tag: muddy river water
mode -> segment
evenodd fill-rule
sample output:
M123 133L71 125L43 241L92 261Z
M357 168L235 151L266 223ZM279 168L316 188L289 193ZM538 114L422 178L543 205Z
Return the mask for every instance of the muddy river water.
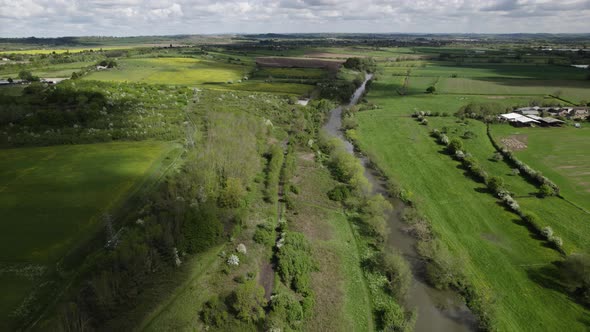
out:
M379 193L388 198L393 206L393 210L387 217L389 233L386 243L386 249L395 250L401 253L411 266L414 278L406 302L406 306L417 309L417 318L415 331L455 331L477 331L477 320L463 301L457 294L451 291L441 291L429 286L424 280L424 262L420 259L415 246L417 240L404 230L405 225L402 220L403 211L405 204L397 198L392 198L387 195L385 182L379 174L369 166L369 159L355 152L353 146L345 137L341 129L341 118L343 107L341 106L330 111L329 120L324 128L329 134L338 138L344 143L347 151L359 159L364 168L365 175L371 184L373 193ZM364 93L366 84L373 76L367 75L365 81L354 93L348 106L355 105Z

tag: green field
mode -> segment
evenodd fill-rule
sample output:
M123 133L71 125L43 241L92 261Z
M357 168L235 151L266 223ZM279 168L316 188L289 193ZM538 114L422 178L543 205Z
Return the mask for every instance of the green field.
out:
M441 152L442 148L429 135L429 128L447 128L452 136L461 136L467 130L473 131L477 137L465 141L466 149L476 157L490 174L502 176L522 207L541 216L541 220L552 227L558 235L563 237L565 250L569 252L587 251L590 247L586 234L590 233L587 214L557 197L542 199L535 196L538 189L521 177L511 175L511 169L507 164L490 160L495 150L486 136L484 124L472 119L468 125L458 123L456 117L429 117L429 126L421 126L409 115L416 111L446 112L451 115L468 103L493 103L508 107L525 104L534 99L557 103L554 99L541 96L562 89L564 98L569 94L580 100L589 94L586 81L577 80L579 72L565 67L545 66L541 68L533 66L484 65L470 67L446 65L429 62L423 67L380 67L377 80L371 85L367 100L377 105L378 109L359 113L357 134L361 150L369 155L386 174L408 191L420 210L430 219L435 234L455 253L466 253L469 257L465 270L469 279L479 294L491 294L497 311L497 327L502 331L572 330L579 331L587 329L588 311L574 303L564 294L538 281L548 277L540 270L563 258L556 251L548 247L520 223L518 216L507 211L487 191L484 184L478 183L465 175L458 162ZM587 197L579 183L585 183L584 157L580 157L588 149L586 144L576 144L559 152L551 153L567 142L584 140L585 134L562 128L564 137L547 146L552 137L539 133L538 147L529 153L551 156L545 168L556 168L558 163L566 157L568 166L581 167L577 175L560 181L578 182L577 195L570 194L572 200ZM399 92L408 69L410 73L406 94L402 96ZM437 93L433 95L424 93L425 88L436 81ZM538 168L557 183L558 178L530 161L531 166ZM525 150L517 153L527 162ZM504 126L502 130L525 130ZM455 88L448 82L460 82ZM545 80L548 76L557 77L553 80ZM566 174L567 167L558 171ZM568 189L564 189L563 195L568 196ZM450 78L455 72L458 78Z
M119 61L118 68L95 72L85 77L84 79L106 81L121 81L167 84L185 84L222 83L239 80L251 70L249 67L218 62L191 58L137 58L135 59L127 59Z
M89 66L93 66L96 62L72 62L72 63L49 65L40 68L32 69L31 72L35 75L39 77L46 78L70 78L73 72ZM0 77L7 77L18 78L18 72L8 72L4 73L0 72Z
M304 95L310 92L314 88L312 85L295 83L283 83L277 82L269 83L255 80L251 80L236 84L204 85L208 87L208 88L218 90L225 90L246 91L270 93L290 94L297 95Z
M310 79L318 79L325 78L328 73L326 70L314 68L265 68L255 71L254 76L259 77L263 79L270 77L275 78L287 78Z
M500 95L561 95L562 98L576 102L590 99L590 81L558 80L543 80L513 79L503 80L497 79L483 80L459 78L443 78L438 86L440 93L465 94Z
M539 189L522 177L513 175L511 166L506 163L493 160L494 148L487 136L485 123L473 120L468 124L458 123L454 117L446 118L430 117L430 128L446 128L450 136L461 136L467 131L475 132L475 137L468 139L463 139L466 150L474 156L489 174L503 177L509 191L513 192L520 205L524 210L531 211L538 215L543 226L551 226L557 235L563 238L565 250L570 253L590 250L590 239L584 234L590 234L590 225L587 221L590 215L569 203L557 197L540 198L536 196ZM550 136L561 137L563 132L572 132L579 135L577 140L564 134L564 142L571 146L571 151L579 151L575 154L570 154L572 163L576 160L581 169L574 174L584 174L584 162L586 158L582 151L587 144L584 138L585 133L572 131L576 128L543 128L539 135L549 140ZM540 130L540 128L516 128L506 125L492 125L492 132L507 130L516 135L528 130ZM577 192L570 192L567 184L558 183L563 190L562 194L567 197L584 198L573 194L584 194L584 188L580 188ZM553 154L547 154L547 145L540 145L533 155L551 156ZM545 175L554 180L554 176L543 171ZM587 197L586 199L578 202L588 202Z
M0 51L0 54L26 54L30 55L35 54L48 54L57 53L55 54L68 53L66 52L73 53L93 50L94 51L105 50L109 50L128 49L134 47L131 45L127 46L112 46L84 47L64 48L34 49L20 50L16 50ZM139 46L141 45L134 45Z
M560 258L559 254L532 237L528 230L517 222L518 218L498 205L493 197L485 192L479 192L483 186L464 176L457 163L447 156L440 153L441 147L434 143L426 128L420 128L414 119L390 117L401 110L389 108L384 110L365 112L359 115L359 139L362 150L368 153L387 174L412 192L421 209L431 221L435 233L454 252L469 255L469 263L464 267L469 279L479 292L492 293L496 302L498 326L503 331L569 330L581 331L585 329L584 321L588 316L588 312L571 302L567 296L555 290L545 288L531 279L530 274L535 272L534 266L544 266Z
M292 221L292 228L297 231L303 232L310 240L315 249L315 257L321 267L319 271L312 275L312 282L316 298L316 313L307 324L310 331L369 331L374 329L372 314L370 309L372 305L368 288L364 283L364 277L361 268L361 257L355 241L355 236L349 223L339 204L327 198L326 193L337 184L330 176L326 169L317 164L309 154L303 152L298 155L296 176L296 185L300 190L298 195L294 195L294 203L297 208L296 213L291 213L288 219Z
M42 270L53 269L55 263L71 249L96 231L102 223L100 215L113 209L145 180L147 175L159 168L165 155L170 154L174 146L168 143L141 142L137 143L119 143L11 149L0 150L0 208L3 217L0 223L1 269L0 277L3 299L0 303L0 327L7 323L3 320L16 308L42 275L30 277L25 266L31 266Z
M517 157L535 169L539 170L553 181L559 185L562 195L567 199L572 201L590 211L590 152L590 129L587 125L579 129L573 127L553 128L519 128L498 125L493 127L492 131L497 138L503 138L516 135L522 140L526 141L527 149L516 151Z

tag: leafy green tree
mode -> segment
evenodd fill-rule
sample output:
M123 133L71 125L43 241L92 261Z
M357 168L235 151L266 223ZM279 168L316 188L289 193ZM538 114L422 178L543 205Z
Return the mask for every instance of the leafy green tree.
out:
M39 77L35 76L29 71L25 70L21 70L19 73L19 78L26 81L32 82L39 81Z
M448 148L451 153L455 155L456 151L463 151L464 149L462 140L456 137L455 137L451 139L448 145Z
M546 197L551 196L554 194L554 190L549 185L544 183L539 188L539 193L538 193L540 197Z
M494 193L497 193L504 188L504 181L501 177L497 176L490 176L488 180L487 185L490 190Z
M218 199L219 203L221 207L236 208L241 207L244 202L244 198L246 193L243 187L241 179L233 177L229 177L226 181L225 185L221 191L220 195Z
M573 293L581 298L586 304L590 304L590 255L584 254L570 254L563 263L561 268L561 272L563 279L566 283L569 290Z
M248 322L255 322L264 318L265 314L264 307L266 304L266 300L264 297L264 288L258 284L255 280L249 280L243 284L239 285L233 294L233 307L237 313L237 317L242 320Z

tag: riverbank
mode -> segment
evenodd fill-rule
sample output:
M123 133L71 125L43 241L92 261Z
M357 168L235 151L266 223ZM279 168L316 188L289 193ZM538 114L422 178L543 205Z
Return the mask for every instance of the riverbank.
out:
M343 144L347 152L357 157L363 168L364 175L370 184L371 189L370 194L375 195L382 195L388 198L394 209L387 212L386 217L388 232L385 248L386 251L398 251L411 263L412 271L414 278L410 287L405 304L408 308L417 308L416 331L469 331L475 329L476 320L457 294L449 291L441 291L433 288L424 282L423 276L424 262L420 259L416 249L417 240L405 231L407 227L402 220L404 205L402 201L389 195L386 181L374 170L369 167L370 163L368 158L354 153L354 145L344 137L342 130L342 106L331 111L329 122L323 127L331 136L339 139ZM356 90L348 107L355 105L364 93L367 82L371 79L373 75L367 75L364 84Z

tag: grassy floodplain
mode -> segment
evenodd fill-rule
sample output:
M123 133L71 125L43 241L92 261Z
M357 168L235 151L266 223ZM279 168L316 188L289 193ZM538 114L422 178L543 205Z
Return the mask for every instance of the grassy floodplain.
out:
M546 223L563 236L566 250L572 252L588 250L588 245L584 221L589 219L583 213L557 198L540 199L534 196L537 188L518 176L509 176L511 170L508 165L488 160L495 150L486 137L484 123L457 124L457 118L430 118L429 126L421 126L409 115L416 111L447 112L450 116L461 107L472 102L497 104L507 108L528 103L532 98L551 103L560 102L547 96L559 88L574 100L589 99L589 90L584 88L588 83L579 79L585 72L557 66L543 66L541 70L521 65L494 66L476 63L469 66L454 66L430 61L417 66L380 67L377 79L372 85L366 100L377 105L378 109L359 113L357 134L360 148L370 156L384 172L406 190L431 222L435 234L455 253L465 253L469 257L465 269L469 280L480 294L491 294L496 312L496 326L503 331L569 330L581 331L586 329L590 313L558 290L547 285L546 275L540 270L563 258L560 254L547 246L521 224L518 217L504 209L483 185L466 176L458 163L448 156L429 134L429 128L448 127L458 138L466 130L475 131L476 139L465 140L466 149L477 157L491 174L503 176L511 190L524 197L518 199L522 207L546 218ZM524 150L516 154L529 162L533 155L547 150L539 145L526 159ZM584 158L574 157L572 150L583 151L583 144L569 151L569 157L579 160L571 165L582 165ZM466 84L450 92L448 83L455 80ZM433 95L423 92L428 85L436 85L438 93ZM561 70L558 80L546 73L555 73ZM509 78L508 72L520 78ZM502 133L506 135L510 134L507 127ZM549 163L545 168L556 166ZM543 172L551 178L551 173Z
M34 148L4 149L0 151L0 207L2 214L0 225L0 241L2 249L0 278L3 297L0 302L1 326L7 327L12 313L43 276L43 271L53 269L56 262L74 246L92 234L101 224L101 214L115 207L152 174L156 175L157 171L164 162L163 157L171 153L174 146L168 143L152 142L116 143ZM30 275L26 266L36 269L41 273Z

